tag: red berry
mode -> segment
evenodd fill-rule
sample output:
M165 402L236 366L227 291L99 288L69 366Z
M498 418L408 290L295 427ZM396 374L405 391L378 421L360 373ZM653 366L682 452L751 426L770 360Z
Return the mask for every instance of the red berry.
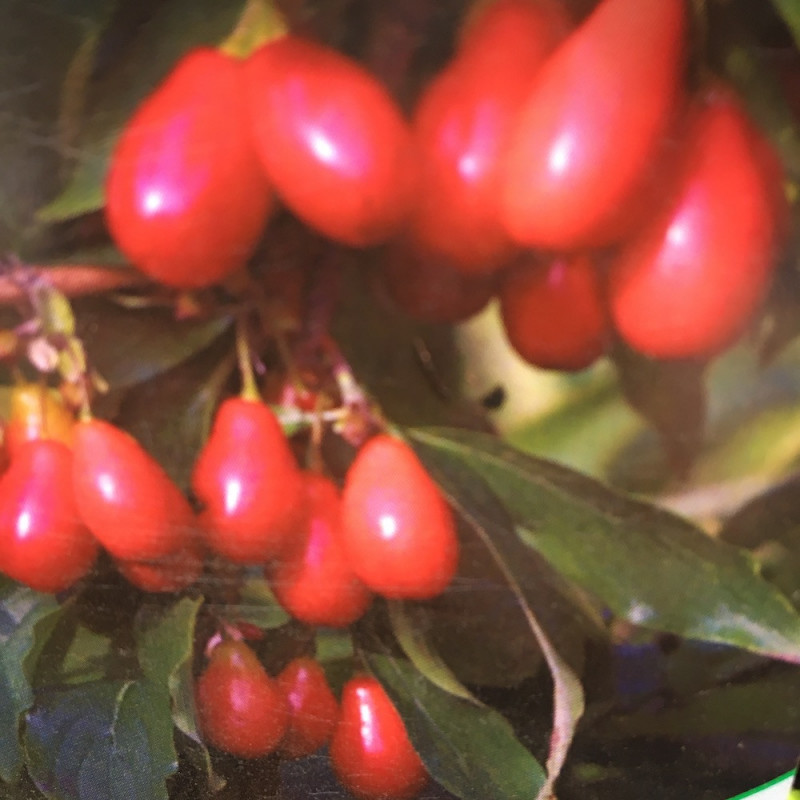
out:
M158 463L128 434L111 424L100 420L81 421L74 428L73 488L80 516L101 544L116 558L129 561L157 559L180 551L186 544L192 525L192 512L184 496Z
M213 551L237 563L264 563L278 553L302 523L302 478L286 438L275 415L265 403L238 397L226 399L218 410L211 433L195 465L192 477L192 489L205 506L202 517L208 543Z
M88 573L96 558L98 547L90 532L80 521L73 496L71 483L73 455L61 441L35 440L20 444L9 468L0 481L0 570L17 581L41 592L56 592L66 589Z
M195 700L201 731L206 741L232 755L244 758L257 758L273 752L286 732L289 716L287 704L280 689L268 675L252 650L244 642L226 641L217 645L212 651L209 664L195 684Z
M307 224L331 238L352 246L370 246L385 240L399 228L408 213L416 182L415 160L408 127L387 91L357 63L322 45L289 34L262 47L248 60L247 71L250 107L258 150L268 177L288 207Z
M245 263L259 239L273 204L271 192L258 162L248 124L241 63L214 49L200 48L184 56L164 82L141 105L126 126L113 154L106 186L106 216L113 239L130 260L153 280L182 289L216 284Z
M424 599L438 595L448 586L457 568L459 548L452 514L439 489L409 446L403 442L388 435L378 435L369 441L358 453L347 474L343 494L343 537L348 558L354 571L370 589L387 597Z
M569 20L559 4L526 0L503 0L492 5L473 24L468 40L455 62L428 87L417 108L412 126L421 159L421 187L411 225L411 236L420 248L448 258L455 266L467 272L491 272L511 258L515 248L499 217L503 157L521 105L543 61L568 31Z
M340 627L347 626L363 615L371 601L371 593L356 576L347 560L342 541L341 518L341 503L338 489L331 481L320 475L310 473L305 476L305 505L307 509L307 520L304 531L268 573L273 590L278 601L293 617L309 625Z
M72 442L75 419L71 412L66 408L58 392L38 384L25 384L14 387L11 392L9 418L5 434L5 442L9 457L12 461L23 443L37 439L49 439L59 441L70 447Z
M443 323L456 323L468 319L482 310L492 298L495 286L494 275L468 274L441 256L424 253L411 245L405 243L396 245L385 254L381 263L378 289L382 288L392 303L403 312L415 319L426 322Z
M561 45L542 68L523 107L510 142L504 167L503 218L510 235L524 245L566 250L608 244L618 240L637 223L646 207L641 198L657 183L652 165L664 146L680 97L687 16L685 0L602 0L585 22Z
M280 746L281 753L291 758L299 758L314 753L327 743L330 739L338 719L339 709L338 703L327 681L324 671L318 662L310 658L298 658L289 663L276 679L279 688L287 702L289 709L289 720L288 727Z
M117 560L116 565L122 575L131 583L144 591L153 593L182 591L197 582L203 572L204 560L202 549L197 542L192 542L177 552L152 561L123 561Z
M755 142L752 126L732 93L717 83L698 101L686 135L685 147L670 200L623 248L611 269L609 280L610 302L614 322L623 339L633 348L653 358L683 358L713 355L731 343L742 331L767 292L784 214L775 212L782 185L773 168L767 169Z
M427 782L427 773L421 760L411 744L403 721L382 687L375 678L357 675L345 685L342 696L340 717L330 745L330 757L334 771L344 787L360 800L408 800L417 796Z
M585 255L561 256L545 260L528 255L504 277L500 294L502 318L509 341L517 352L529 363L542 368L564 370L578 370L588 367L604 353L609 337L609 328L600 277L591 258Z

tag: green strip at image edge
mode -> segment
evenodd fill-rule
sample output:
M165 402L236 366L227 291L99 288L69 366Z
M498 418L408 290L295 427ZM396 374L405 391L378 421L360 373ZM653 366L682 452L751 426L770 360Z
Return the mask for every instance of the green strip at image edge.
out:
M745 798L758 798L761 800L800 800L800 786L795 778L796 776L796 771L791 771L776 778L761 786L730 798L730 800L745 800Z

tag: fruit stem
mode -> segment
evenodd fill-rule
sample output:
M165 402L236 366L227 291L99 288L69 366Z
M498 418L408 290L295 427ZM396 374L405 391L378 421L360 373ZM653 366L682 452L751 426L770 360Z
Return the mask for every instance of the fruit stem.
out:
M236 351L242 384L241 397L246 400L260 402L261 398L252 364L246 324L246 317L243 313L237 317L236 328Z
M234 28L227 38L219 46L219 50L229 56L240 59L244 59L263 45L280 38L286 35L288 30L285 19L272 0L248 0Z

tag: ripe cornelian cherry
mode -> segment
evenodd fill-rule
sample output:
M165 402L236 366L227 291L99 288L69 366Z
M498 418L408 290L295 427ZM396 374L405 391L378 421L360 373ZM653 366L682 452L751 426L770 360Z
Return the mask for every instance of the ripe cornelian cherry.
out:
M275 202L255 152L247 119L242 63L212 48L199 48L185 55L161 85L141 104L124 129L113 154L106 185L106 217L113 239L126 256L140 269L157 282L180 288L204 287L219 282L246 262L260 237Z
M280 745L280 751L289 758L300 758L314 753L330 741L339 715L339 707L320 664L312 658L304 657L292 660L277 677L276 682L286 701L289 709L288 727Z
M424 599L438 595L447 587L454 575L458 564L459 546L452 514L441 493L409 445L391 436L382 434L374 437L361 449L347 472L343 494L343 539L350 564L358 577L372 590L387 597Z
M668 135L677 107L682 101L681 89L687 20L686 0L602 0L588 18L558 48L539 71L512 133L505 161L502 203L504 221L511 236L521 244L558 250L569 250L614 243L635 226L649 207L641 198L650 196L658 182L654 165L668 144Z
M58 592L68 588L90 571L99 549L94 538L79 518L72 492L72 453L62 442L40 439L20 444L9 468L0 481L0 571L17 581L41 592Z
M417 796L427 782L427 773L421 759L412 746L402 719L378 680L368 676L356 676L348 681L342 692L340 717L330 744L330 757L334 771L342 785L360 800L409 800Z
M287 729L289 716L287 702L274 680L270 678L252 650L245 643L236 641L223 641L212 650L208 666L197 680L195 688L195 701L201 733L207 742L224 751L241 758L255 758L274 752Z
M548 0L504 0L494 3L474 20L466 45L452 64L425 91L414 115L413 131L420 157L421 187L410 226L410 235L420 248L449 259L454 266L471 273L491 272L506 263L516 248L500 220L500 200L503 159L520 107L546 57L567 34L570 24L562 5Z
M40 384L23 384L14 387L11 392L9 417L6 429L5 440L9 458L13 460L16 453L24 442L37 439L51 439L71 446L75 418L64 404L59 393Z
M192 512L184 496L162 468L133 437L110 423L94 419L77 423L74 430L73 486L79 515L101 544L116 558L128 561L141 561L161 558L181 551L186 545L192 526Z
M265 403L240 397L226 399L218 409L210 436L196 462L192 477L192 489L205 508L201 516L208 545L215 552L237 563L262 564L278 554L302 523L302 477L285 436L275 415Z
M416 183L416 166L409 128L387 91L357 63L326 46L288 34L262 47L247 61L246 73L256 145L268 177L287 206L307 224L332 239L357 247L374 245L390 237L400 227L410 209Z
M751 124L732 92L716 82L698 99L687 132L681 161L669 202L622 249L609 272L609 295L614 324L622 337L633 348L649 356L663 359L711 356L728 346L743 330L764 297L770 281L785 213L776 211L781 193L781 182L773 167L765 170Z
M378 278L378 291L383 290L392 304L410 317L424 322L445 323L456 323L467 319L482 311L494 294L495 284L494 275L468 274L440 255L424 253L414 246L405 243L393 246L383 257Z
M345 627L361 617L370 605L371 593L355 574L347 559L342 541L341 518L341 502L338 489L330 480L321 475L309 473L304 476L305 492L306 520L302 534L296 538L272 568L267 567L267 575L277 600L295 618L307 624L332 627Z
M587 255L559 256L546 259L529 254L519 261L504 277L500 292L502 318L509 342L526 361L541 368L563 370L581 370L591 365L603 354L610 337L610 328L599 274L591 258Z
M204 562L203 550L199 542L190 540L184 548L160 558L147 561L116 561L117 568L128 582L144 591L154 593L182 591L197 582L203 572Z

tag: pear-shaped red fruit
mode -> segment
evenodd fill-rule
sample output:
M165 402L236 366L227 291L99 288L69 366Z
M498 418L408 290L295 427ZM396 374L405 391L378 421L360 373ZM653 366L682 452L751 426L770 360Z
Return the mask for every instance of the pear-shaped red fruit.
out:
M262 564L277 555L291 537L298 534L302 521L303 480L287 440L274 413L261 401L238 397L226 399L218 409L210 436L196 462L192 477L192 487L196 496L205 506L202 518L209 547L216 553L237 563Z
M268 177L283 201L305 223L334 240L356 247L378 244L396 232L408 214L416 184L416 164L409 128L387 90L356 62L324 45L288 34L259 48L248 60L246 66L250 109L256 145Z
M764 159L764 143L730 89L715 83L699 98L691 116L673 190L666 205L627 242L612 265L609 275L610 306L617 331L632 348L653 358L666 359L710 356L725 348L742 332L767 292L786 218L781 176L773 160Z
M180 288L202 287L217 283L244 264L257 243L273 205L272 194L258 162L247 118L242 63L212 48L199 48L185 55L162 84L142 103L125 127L112 156L106 187L106 220L115 243L136 266L157 282Z
M420 249L450 260L453 266L468 273L486 273L503 265L516 249L500 219L500 203L503 161L517 115L536 75L549 54L567 33L571 23L562 5L551 0L499 0L481 12L471 24L467 41L452 64L428 86L416 109L412 130L418 147L421 170L421 187L410 226L410 236Z
M95 539L79 518L72 491L72 453L63 443L51 440L35 440L18 444L12 464L0 481L0 571L17 581L41 592L57 592L68 588L89 571L99 550Z
M96 419L78 422L74 430L73 485L77 507L81 518L97 539L114 557L128 561L143 561L161 558L178 552L185 546L192 527L192 511L180 490L162 468L133 437L110 423Z
M503 220L511 236L522 244L556 250L570 250L616 242L633 227L648 207L642 200L659 183L654 170L680 100L687 21L686 0L602 0L588 18L563 43L542 67L522 108L510 141L504 167Z
M318 474L308 473L304 478L306 516L303 529L273 567L267 570L272 588L279 603L296 619L310 625L334 627L345 627L361 617L370 605L372 594L355 574L347 558L342 538L341 502L338 488L328 479Z
M390 598L430 598L442 592L453 578L458 564L459 546L452 514L440 491L410 447L399 439L382 434L370 440L359 452L347 473L343 494L343 536L348 558L356 575L373 591Z
M287 702L289 709L289 720L288 727L280 746L281 753L290 758L298 758L312 754L328 743L339 717L339 705L328 683L324 671L319 663L311 658L303 657L292 660L277 677L276 681Z
M212 651L208 665L195 684L195 701L201 733L207 742L224 751L241 758L255 758L269 754L277 748L287 729L289 717L287 702L277 684L268 675L250 647L242 642L227 641L219 644Z
M330 744L330 758L335 773L345 788L360 800L410 800L418 795L427 782L427 771L411 743L403 721L383 688L376 679L368 676L356 676L347 682L342 692L340 718Z
M610 339L610 327L598 268L587 254L546 258L528 255L504 276L500 294L502 318L508 339L514 348L526 361L541 368L573 371L587 368L603 354Z

